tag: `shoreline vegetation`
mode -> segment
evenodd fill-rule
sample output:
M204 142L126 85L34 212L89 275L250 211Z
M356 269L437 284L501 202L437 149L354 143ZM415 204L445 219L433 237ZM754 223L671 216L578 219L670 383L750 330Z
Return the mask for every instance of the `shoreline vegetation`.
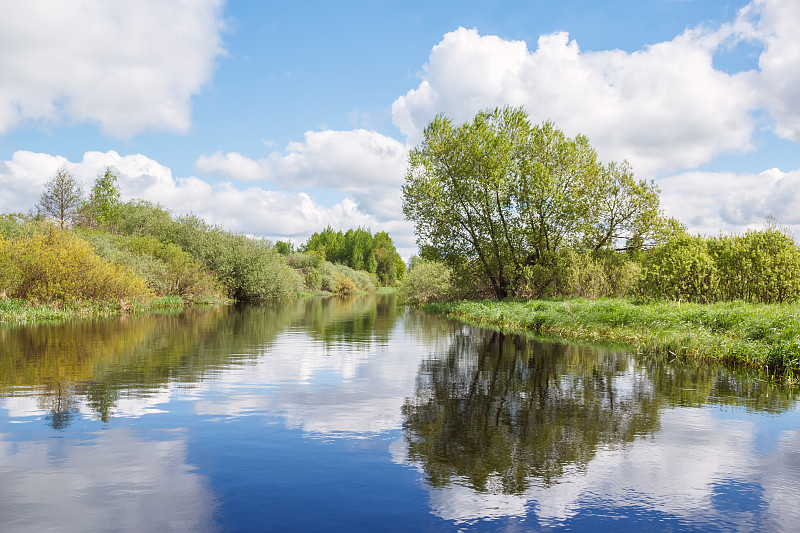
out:
M631 347L639 353L652 353L671 359L689 359L718 363L730 368L757 373L760 377L796 385L800 382L800 303L764 304L739 301L703 304L661 300L653 301L619 298L554 298L538 300L527 300L431 302L423 305L423 309L468 322L580 341L621 343Z
M0 214L0 323L22 323L100 317L128 313L232 302L276 301L312 295L348 295L395 286L405 273L405 266L386 232L374 234L362 228L336 232L329 228L313 235L306 244L296 249L293 244L230 232L209 224L195 214L175 216L159 205L137 199L120 203L115 174L109 168L97 180L88 201L83 201L81 189L67 170L62 167L47 185L36 214Z

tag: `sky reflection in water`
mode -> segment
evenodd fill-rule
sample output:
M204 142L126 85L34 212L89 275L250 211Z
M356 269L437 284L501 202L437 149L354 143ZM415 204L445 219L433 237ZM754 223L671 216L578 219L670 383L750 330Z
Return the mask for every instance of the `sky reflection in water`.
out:
M475 328L395 306L390 297L364 297L347 300L306 300L278 306L224 308L88 323L0 329L0 531L160 530L191 531L271 528L365 530L492 530L505 525L524 529L619 529L790 530L800 517L800 424L795 391L746 380L712 368L668 365L658 359L634 358L618 350L552 344Z

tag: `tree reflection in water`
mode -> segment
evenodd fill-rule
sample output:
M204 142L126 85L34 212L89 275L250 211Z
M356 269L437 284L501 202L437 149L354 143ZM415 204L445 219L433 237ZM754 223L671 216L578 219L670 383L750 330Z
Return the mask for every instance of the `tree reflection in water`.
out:
M627 352L595 347L546 342L522 335L507 335L497 331L457 326L448 334L451 341L444 352L421 363L414 397L407 399L403 408L405 434L409 461L420 466L433 487L446 487L455 482L481 492L522 493L533 483L548 486L557 482L567 469L584 468L600 449L620 447L659 430L660 409L678 406L730 405L777 414L793 408L798 390L740 376L721 367L694 362L670 363L662 357L634 356Z
M553 483L568 465L586 465L600 446L617 446L652 432L658 425L658 403L646 374L629 369L630 358L592 348L539 342L529 338L492 331L474 331L467 335L458 335L445 357L425 361L418 377L416 396L405 403L404 412L409 459L422 465L430 484L436 487L446 486L456 478L478 491L497 490L512 494L522 493L534 477L546 484Z

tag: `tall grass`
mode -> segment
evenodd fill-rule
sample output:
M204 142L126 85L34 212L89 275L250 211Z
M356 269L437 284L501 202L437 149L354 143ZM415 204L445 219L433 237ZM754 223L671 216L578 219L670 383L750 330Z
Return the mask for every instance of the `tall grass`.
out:
M794 382L800 381L800 304L753 304L739 301L710 304L683 303L668 301L643 302L629 299L547 299L524 301L465 301L425 305L426 309L470 321L582 340L600 341L605 340L623 342L643 352L659 353L672 357L701 358L715 361L739 368L758 371L762 376Z

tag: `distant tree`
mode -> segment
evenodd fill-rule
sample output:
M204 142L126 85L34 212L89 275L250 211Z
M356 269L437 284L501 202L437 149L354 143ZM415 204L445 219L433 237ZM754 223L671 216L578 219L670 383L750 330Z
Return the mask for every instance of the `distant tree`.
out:
M90 194L88 205L91 214L94 221L102 225L110 223L113 219L116 211L120 203L120 190L117 184L118 175L108 166L103 174L98 176Z
M275 244L275 248L281 255L286 256L295 252L296 251L294 246L292 242L277 241Z
M303 252L316 252L332 263L345 265L355 270L361 270L377 275L381 284L390 285L401 279L405 271L405 265L396 250L389 235L385 232L380 232L373 236L368 228L349 229L347 232L335 231L329 226L325 230L313 234L302 247Z
M377 265L376 272L380 282L384 285L392 285L396 281L402 279L405 272L405 266L390 237L387 232L378 232L374 237L374 254Z
M59 167L50 181L48 181L36 207L41 212L58 220L62 229L74 220L78 213L84 191L71 172L64 165Z

